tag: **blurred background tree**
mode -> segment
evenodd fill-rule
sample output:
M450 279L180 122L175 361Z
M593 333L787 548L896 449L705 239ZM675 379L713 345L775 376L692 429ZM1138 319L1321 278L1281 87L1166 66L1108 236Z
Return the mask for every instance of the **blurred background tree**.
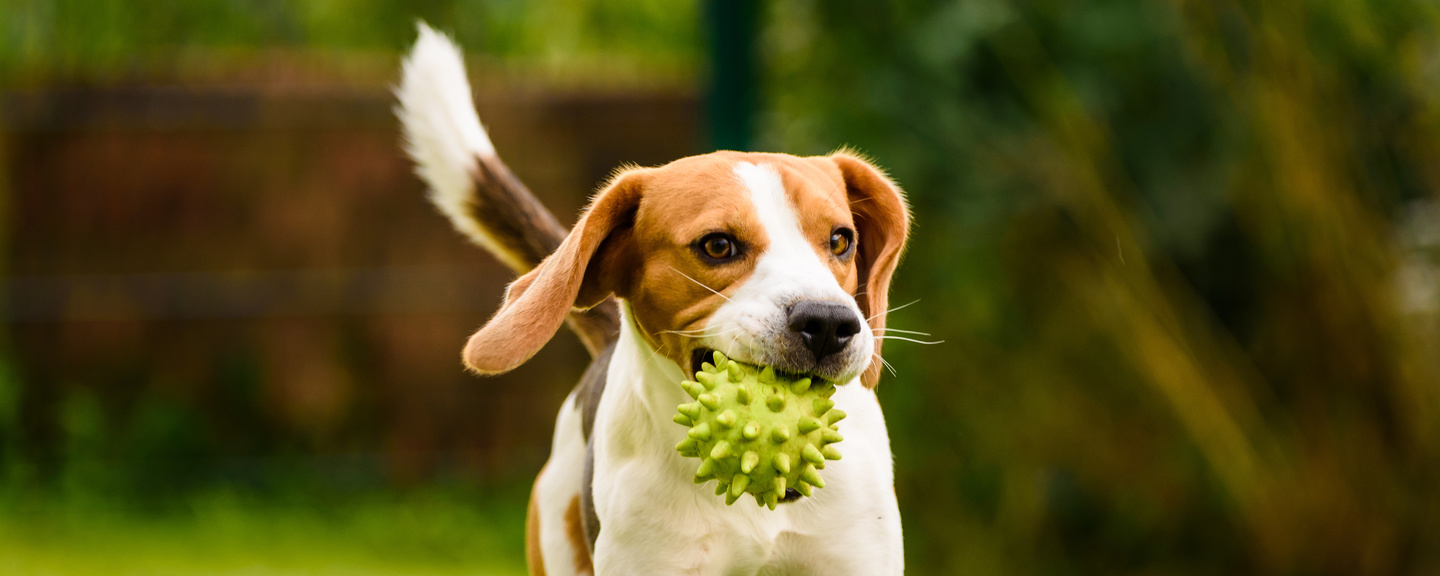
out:
M1425 574L1440 566L1440 170L1440 10L1422 0L1129 3L981 0L696 2L557 0L328 1L163 3L12 0L0 5L0 184L7 220L8 377L0 380L0 553L34 570L99 543L189 572L260 559L279 572L352 557L350 570L518 571L524 495L548 448L549 420L580 369L584 351L562 336L539 364L507 378L479 382L460 375L454 354L465 334L492 310L505 274L444 229L400 158L386 91L418 17L453 33L468 51L480 109L507 160L565 220L602 176L620 162L659 163L719 144L816 155L848 143L871 155L907 189L917 218L910 252L897 280L894 326L926 332L944 344L886 346L894 371L879 388L891 427L912 574L1268 573L1289 574ZM309 553L274 548L281 539L317 543ZM181 549L220 551L209 565Z

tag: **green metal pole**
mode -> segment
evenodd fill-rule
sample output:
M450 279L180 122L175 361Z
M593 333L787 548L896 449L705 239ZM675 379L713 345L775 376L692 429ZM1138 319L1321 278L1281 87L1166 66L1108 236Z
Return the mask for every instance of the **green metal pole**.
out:
M759 9L759 0L705 0L705 12L710 72L706 95L706 110L710 144L713 149L748 151L752 149L754 115L758 99L758 86L756 50Z

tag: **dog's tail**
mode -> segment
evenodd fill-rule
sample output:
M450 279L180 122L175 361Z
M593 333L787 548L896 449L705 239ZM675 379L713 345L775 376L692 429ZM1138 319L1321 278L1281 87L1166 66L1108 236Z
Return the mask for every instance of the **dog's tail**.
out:
M420 22L418 40L403 64L402 81L396 91L399 102L397 112L402 124L407 152L416 164L417 173L429 186L429 199L460 233L485 249L518 274L530 271L561 244L568 232L500 160L476 112L461 52L452 41ZM608 346L618 332L618 313L612 299L586 312L571 312L567 322L594 356Z

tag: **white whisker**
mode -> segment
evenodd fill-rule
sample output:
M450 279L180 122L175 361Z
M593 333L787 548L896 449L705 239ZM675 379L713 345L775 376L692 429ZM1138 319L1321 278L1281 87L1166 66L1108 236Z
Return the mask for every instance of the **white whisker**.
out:
M910 306L919 302L920 300L918 299L911 302L890 309L880 313L875 314L866 319L867 322L872 319L882 314L887 314Z
M728 297L712 288L680 271L672 266L667 266L671 269L682 276L698 285L723 298L728 301L731 301Z
M664 344L661 347L653 351L651 355L647 358L646 363L647 364L654 361L655 357L660 355L665 348Z
M713 328L711 327L702 328L687 330L667 330L661 332L663 333L688 334L702 333Z
M888 332L893 332L925 336L929 336L932 334L925 332L898 329L894 328L881 328L879 329L873 329L872 332L877 332L881 331Z
M880 336L878 335L874 338L884 340L897 340L927 345L931 345L944 343L944 340L932 341L925 341L914 339L898 336Z
M890 372L892 376L898 377L898 374L892 365L882 357L878 354L872 353L872 357L880 361L885 368Z
M711 337L721 336L741 330L740 326L733 326L729 328L715 332L707 332L703 330L699 331L676 331L672 330L660 331L659 334L675 334L683 338L701 339Z

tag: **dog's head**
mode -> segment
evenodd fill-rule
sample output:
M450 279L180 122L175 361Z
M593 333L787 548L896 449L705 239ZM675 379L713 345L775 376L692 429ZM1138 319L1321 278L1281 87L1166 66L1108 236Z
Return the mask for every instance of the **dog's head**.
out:
M901 191L870 163L850 153L804 158L785 155L719 152L678 160L662 167L623 170L599 193L558 250L510 286L501 309L468 341L463 357L470 369L483 373L506 372L527 360L553 336L571 309L592 307L612 294L628 302L640 333L657 352L692 373L712 349L738 360L792 373L811 375L842 384L862 375L866 386L874 387L880 376L881 332L885 326L889 284L908 236L908 212Z

